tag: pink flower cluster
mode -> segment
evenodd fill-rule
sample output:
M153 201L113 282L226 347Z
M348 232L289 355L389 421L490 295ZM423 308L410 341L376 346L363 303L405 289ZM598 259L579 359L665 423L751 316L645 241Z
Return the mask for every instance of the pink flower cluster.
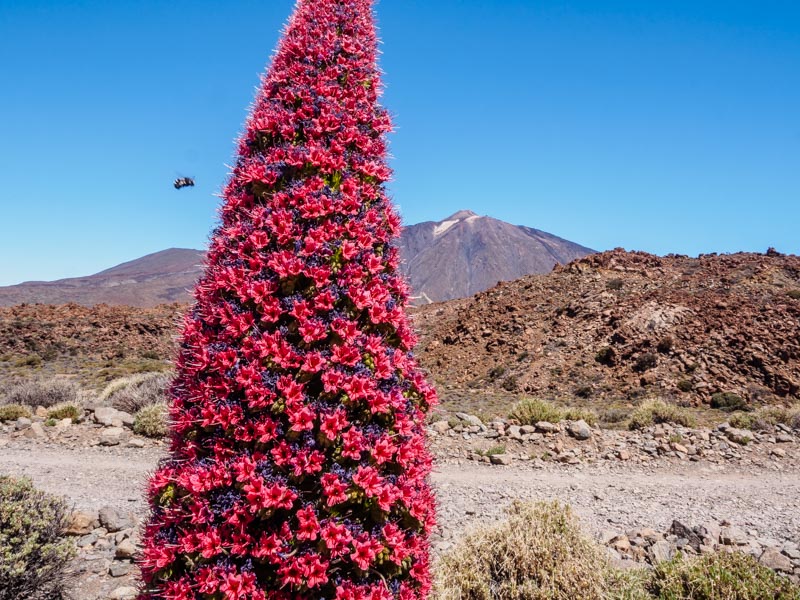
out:
M430 588L428 535L434 523L434 501L428 482L431 464L424 437L424 419L436 398L411 353L416 341L404 310L409 289L398 274L398 252L392 244L401 226L383 187L388 178L385 135L392 128L388 115L378 104L380 85L371 0L301 0L257 99L239 147L239 157L225 191L220 225L211 241L205 273L196 290L196 304L186 317L171 408L173 438L171 453L150 480L152 516L144 535L142 600L362 600L423 600Z

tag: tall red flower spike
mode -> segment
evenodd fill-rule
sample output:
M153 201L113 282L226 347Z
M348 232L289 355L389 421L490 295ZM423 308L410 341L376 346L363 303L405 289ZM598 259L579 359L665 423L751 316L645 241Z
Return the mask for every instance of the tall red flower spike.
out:
M413 600L425 598L430 588L428 535L434 523L433 497L427 481L432 461L425 447L424 418L436 399L410 352L416 341L404 311L409 289L397 273L398 253L392 243L401 226L383 187L388 178L385 135L391 128L390 118L378 104L380 88L372 0L301 0L265 79L239 145L238 159L224 194L221 222L211 241L205 273L195 290L196 303L186 318L170 412L173 423L171 453L151 479L149 495L153 514L146 528L141 563L144 585L140 599L287 600Z

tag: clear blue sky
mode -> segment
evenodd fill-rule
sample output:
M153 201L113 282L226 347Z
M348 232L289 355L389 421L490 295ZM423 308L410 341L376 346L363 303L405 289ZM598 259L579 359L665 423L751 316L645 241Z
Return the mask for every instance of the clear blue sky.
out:
M395 115L398 131L393 137L394 196L407 223L440 219L462 208L539 228L600 250L620 246L662 253L777 249L800 254L800 4L795 0L627 0L382 0L378 6L388 87L384 102ZM293 4L293 0L113 0L10 0L0 3L0 284L87 274L166 247L203 247L213 223L220 189L257 82ZM178 174L197 176L198 187L177 192L170 185Z

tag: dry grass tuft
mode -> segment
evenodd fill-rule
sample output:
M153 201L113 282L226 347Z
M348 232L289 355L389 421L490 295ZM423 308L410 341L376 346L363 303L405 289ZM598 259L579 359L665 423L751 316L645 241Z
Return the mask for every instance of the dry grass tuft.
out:
M118 379L108 384L101 394L100 399L117 409L133 414L150 405L166 402L167 391L174 376L170 373L147 373Z
M481 529L471 534L439 561L435 596L436 600L569 600L580 598L586 600L600 600L606 598L606 581L609 574L609 568L603 552L597 545L581 534L577 522L570 509L557 503L540 503L530 504L516 503L511 507L508 521L497 526Z
M12 387L7 391L3 400L0 404L18 404L33 407L41 406L45 408L50 408L56 405L66 403L77 403L79 399L79 389L76 384L68 380L54 378L50 379L29 379Z
M645 402L636 408L631 414L629 425L629 429L633 430L642 429L657 424L666 423L688 427L692 427L696 425L696 421L689 411L671 404L658 400L651 400Z
M552 423L556 423L566 420L584 420L590 425L595 425L597 421L597 415L591 410L573 407L562 409L551 403L540 399L527 398L518 402L509 413L509 418L517 421L523 425L534 425L538 422L544 421Z

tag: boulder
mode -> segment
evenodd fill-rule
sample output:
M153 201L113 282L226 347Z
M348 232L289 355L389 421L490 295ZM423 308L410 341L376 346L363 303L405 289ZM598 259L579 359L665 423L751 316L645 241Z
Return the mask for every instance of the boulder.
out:
M120 559L128 559L133 557L136 553L136 547L130 539L124 539L117 547L115 553L115 558Z
M47 437L47 435L41 423L37 422L33 422L25 431L23 435L27 438L36 439L43 439Z
M127 438L127 431L121 427L110 427L103 430L100 436L100 444L104 446L113 446L118 445Z
M478 417L461 412L457 412L456 415L459 419L473 426L483 427L484 425L482 421Z
M761 564L773 570L788 573L792 573L793 569L792 561L789 557L782 554L777 550L773 548L766 548L758 559Z
M535 424L536 430L543 433L556 433L560 430L559 425L544 421L540 421Z
M743 546L748 545L749 542L747 534L739 528L734 526L727 526L720 529L719 539L722 544L729 546Z
M432 424L431 427L435 432L441 435L446 433L450 428L449 422L445 420L441 420Z
M754 440L754 434L750 431L745 429L727 428L725 431L725 435L728 440L740 445L746 445Z
M569 434L577 440L589 440L592 436L592 431L588 424L583 419L569 423L567 429Z
M512 464L512 459L511 455L505 454L497 454L489 456L491 464L498 465L508 465Z
M138 595L138 590L134 587L126 586L117 588L110 593L108 597L109 600L134 600Z
M652 564L655 565L671 560L674 556L675 550L671 544L665 540L661 540L654 543L649 549L649 554Z
M75 511L71 515L68 521L67 527L64 532L66 535L79 536L84 536L90 534L99 525L99 521L97 515L79 511Z
M109 506L105 506L99 510L98 516L101 525L111 533L117 532L129 527L131 525L128 519L121 517L115 509Z

